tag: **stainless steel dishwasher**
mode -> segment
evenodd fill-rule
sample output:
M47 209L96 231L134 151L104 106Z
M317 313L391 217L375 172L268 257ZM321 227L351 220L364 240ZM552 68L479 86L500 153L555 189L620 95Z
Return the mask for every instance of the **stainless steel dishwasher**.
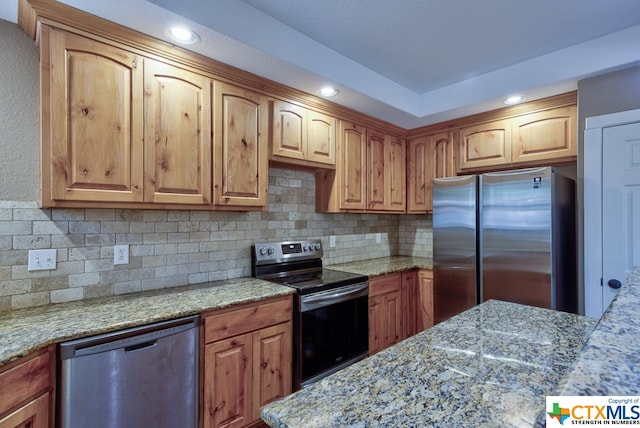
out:
M58 409L59 428L134 428L151 427L155 428L198 427L198 374L199 316L191 316L71 341L59 345L60 376Z

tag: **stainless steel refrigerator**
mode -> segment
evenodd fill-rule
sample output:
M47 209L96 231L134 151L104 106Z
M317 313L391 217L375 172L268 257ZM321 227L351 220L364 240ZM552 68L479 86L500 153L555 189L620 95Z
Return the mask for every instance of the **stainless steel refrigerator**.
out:
M577 312L575 196L575 181L561 175L551 166L439 179L433 179L434 322L440 322L490 298L571 312Z

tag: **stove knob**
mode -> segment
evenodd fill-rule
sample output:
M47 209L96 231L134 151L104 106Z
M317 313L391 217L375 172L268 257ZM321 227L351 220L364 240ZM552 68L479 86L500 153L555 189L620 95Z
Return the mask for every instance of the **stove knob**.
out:
M319 251L321 248L321 244L319 243L318 243L314 244L314 246L315 250Z
M264 248L260 248L259 253L263 256L267 254L267 249L263 247Z
M312 249L310 245L305 244L303 247L303 249L305 252L310 251L312 250L310 249Z
M273 247L269 247L267 251L269 255L270 255L274 254L275 250Z

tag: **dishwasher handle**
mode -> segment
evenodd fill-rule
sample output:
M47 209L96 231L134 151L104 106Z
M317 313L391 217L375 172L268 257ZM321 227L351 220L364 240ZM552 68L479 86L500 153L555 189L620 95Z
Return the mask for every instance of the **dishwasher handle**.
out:
M118 349L122 349L126 352L149 347L159 339L191 329L199 327L200 317L198 315L151 324L85 338L64 342L59 345L59 354L61 360L112 351Z

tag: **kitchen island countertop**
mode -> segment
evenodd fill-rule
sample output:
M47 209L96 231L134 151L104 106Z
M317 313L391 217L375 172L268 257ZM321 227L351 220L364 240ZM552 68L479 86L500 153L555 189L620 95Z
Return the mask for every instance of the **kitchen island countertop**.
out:
M572 314L499 301L490 300L326 378L294 394L266 406L262 412L262 419L273 427L336 427L411 426L474 427L533 426L538 415L545 405L545 396L551 394L561 377L566 374L596 324L596 320Z
M305 389L268 405L262 411L263 420L273 427L304 427L427 426L448 427L471 426L496 427L545 426L545 396L550 395L600 395L637 396L640 383L638 340L640 333L640 318L637 308L640 303L640 267L635 267L600 320L576 315L493 300L486 302L328 377Z

